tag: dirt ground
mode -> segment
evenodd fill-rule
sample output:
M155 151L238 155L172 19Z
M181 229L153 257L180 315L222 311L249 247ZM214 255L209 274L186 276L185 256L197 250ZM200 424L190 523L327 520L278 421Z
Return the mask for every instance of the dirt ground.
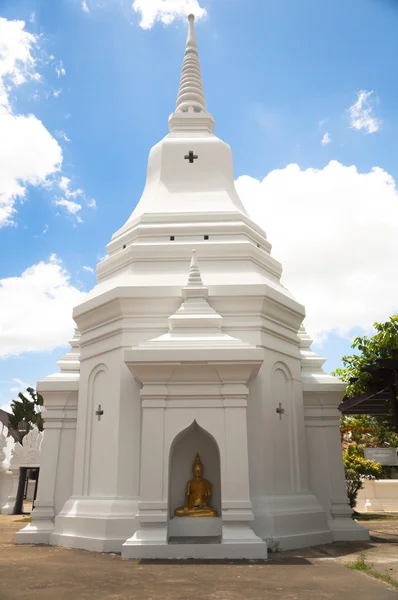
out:
M284 552L270 555L270 560L262 563L246 562L239 563L194 561L176 562L124 561L118 555L94 553L47 546L14 546L13 535L24 524L17 521L19 517L0 516L0 600L197 600L340 600L343 596L352 600L398 600L398 590L363 573L345 567L343 562L354 561L361 551L365 551L366 558L378 571L398 577L398 521L370 521L364 524L371 529L371 543L341 543L293 552Z

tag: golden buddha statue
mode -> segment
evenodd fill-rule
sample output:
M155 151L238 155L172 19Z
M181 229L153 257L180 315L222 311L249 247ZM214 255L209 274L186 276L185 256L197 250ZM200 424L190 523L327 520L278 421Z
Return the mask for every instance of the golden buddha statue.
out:
M194 478L187 483L186 496L186 502L184 506L175 510L175 515L179 517L217 517L217 511L209 505L211 496L212 484L202 477L203 467L198 453L196 456L192 467Z

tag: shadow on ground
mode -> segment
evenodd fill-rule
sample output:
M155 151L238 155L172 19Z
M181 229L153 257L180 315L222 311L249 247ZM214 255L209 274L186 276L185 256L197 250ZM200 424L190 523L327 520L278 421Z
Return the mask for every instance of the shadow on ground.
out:
M373 539L369 544L335 544L293 552L270 554L270 561L217 561L122 561L119 555L95 553L48 546L14 546L13 535L22 525L16 517L0 516L0 600L130 600L265 600L340 600L343 596L355 600L392 600L397 598L396 590L362 573L345 568L343 561L363 550L375 561L390 561L393 549L396 555L396 541L379 543ZM377 529L385 536L397 535L383 523L381 530L377 522ZM382 556L388 550L390 554Z

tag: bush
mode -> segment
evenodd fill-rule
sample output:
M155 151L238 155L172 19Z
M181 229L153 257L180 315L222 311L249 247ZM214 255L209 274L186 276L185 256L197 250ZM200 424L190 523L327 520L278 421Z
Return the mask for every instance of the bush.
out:
M365 480L379 479L382 474L382 466L378 463L364 458L364 454L363 447L359 446L356 444L349 444L343 454L347 493L351 508L355 507L359 491L363 488L363 484Z

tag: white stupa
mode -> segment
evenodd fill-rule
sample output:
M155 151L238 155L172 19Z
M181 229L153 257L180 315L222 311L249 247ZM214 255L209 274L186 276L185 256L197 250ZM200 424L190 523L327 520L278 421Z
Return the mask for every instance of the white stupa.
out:
M280 282L281 264L271 256L271 246L263 230L248 217L235 189L230 146L213 135L214 119L206 110L194 29L194 16L189 16L189 31L175 113L169 117L169 133L150 152L145 190L130 218L111 238L106 259L97 266L98 283L73 313L78 328L69 353L59 362L60 372L39 382L38 389L45 401L45 428L38 493L32 523L16 534L16 543L41 543L108 552L121 552L124 558L265 558L267 539L273 538L284 550L340 540L367 539L367 533L350 518L341 454L338 409L345 385L322 371L323 360L310 350L310 341L301 327L305 311ZM210 504L218 515L205 518L175 517L175 509L184 505L186 484L192 477L191 466L199 451L206 478L212 485Z

